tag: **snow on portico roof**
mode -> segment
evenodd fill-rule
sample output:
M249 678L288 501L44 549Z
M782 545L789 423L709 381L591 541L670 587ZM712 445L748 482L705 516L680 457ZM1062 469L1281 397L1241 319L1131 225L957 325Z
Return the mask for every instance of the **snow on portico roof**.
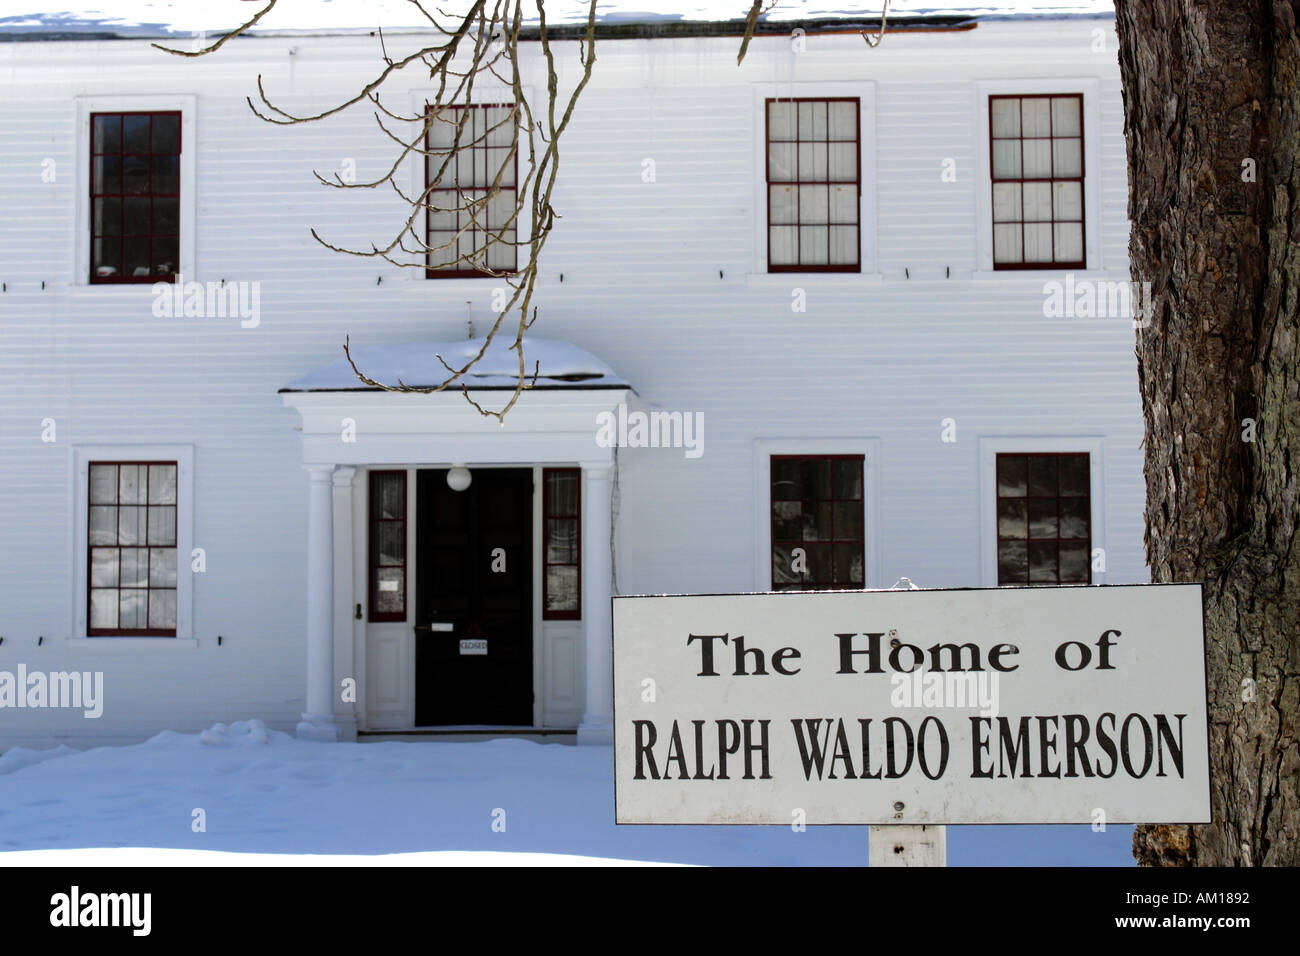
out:
M243 0L0 0L0 37L14 39L55 37L73 39L78 36L151 38L229 31L253 16L265 4ZM284 0L249 33L254 34L334 34L383 29L428 28L428 23L408 0ZM892 0L888 16L894 20L1093 17L1114 17L1113 0L948 0ZM713 23L742 20L749 9L748 0L656 0L650 12L646 0L601 0L596 9L599 24L611 26ZM832 0L782 0L761 20L768 23L819 20L879 20L882 0L865 0L856 4L837 4ZM548 24L559 26L585 23L587 5L580 0L549 0Z
M351 353L358 369L371 379L394 387L400 382L412 387L427 388L439 385L449 376L438 356L454 368L459 368L482 348L484 337L461 340L352 348ZM525 337L521 340L529 382L537 371L534 389L589 389L630 388L629 384L605 363L569 342ZM497 334L483 357L447 391L458 391L462 382L471 389L513 389L518 381L518 355L510 349L513 338ZM354 391L378 391L357 378L346 357L342 357L285 385L279 392Z

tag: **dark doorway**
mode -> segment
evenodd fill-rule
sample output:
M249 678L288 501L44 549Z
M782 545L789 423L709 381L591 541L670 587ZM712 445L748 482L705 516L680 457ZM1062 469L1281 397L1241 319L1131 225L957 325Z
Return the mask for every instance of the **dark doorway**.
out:
M448 487L446 469L423 469L418 472L416 520L417 589L416 600L416 726L483 724L528 726L533 724L532 593L532 469L474 469L470 486L459 493Z

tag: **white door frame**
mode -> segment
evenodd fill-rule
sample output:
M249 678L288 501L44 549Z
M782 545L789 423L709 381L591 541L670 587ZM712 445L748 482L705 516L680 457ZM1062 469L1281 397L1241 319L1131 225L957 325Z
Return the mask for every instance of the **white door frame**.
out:
M332 626L308 628L308 644L335 662L330 687L308 687L319 698L334 699L335 719L333 729L317 719L313 731L321 736L350 737L365 712L367 621L358 629L335 619L341 612L353 609L366 587L364 552L359 557L356 542L366 542L365 484L357 495L357 477L374 468L446 467L453 462L475 467L510 466L537 469L543 466L579 466L583 472L583 539L592 543L609 541L609 476L614 464L614 449L598 443L598 418L625 403L630 388L560 388L525 392L503 425L472 411L457 393L416 394L379 391L282 392L283 401L301 415L303 464L317 468L355 469L353 476L341 471L335 483L335 503L333 528L309 521L308 552L317 554L322 549L334 555L334 591L329 609L308 608L308 621L332 620ZM588 546L582 568L585 695L579 741L601 743L612 739L612 710L609 555ZM413 572L414 481L408 476L408 574ZM335 689L344 678L356 676L358 688L356 703L344 703ZM544 632L535 612L534 679L539 680L538 644ZM355 542L345 557L333 546L338 538ZM323 642L349 641L352 648L320 647ZM414 681L413 640L407 659L410 680ZM534 721L542 719L537 706L545 694L535 694ZM475 397L490 403L495 395L486 393ZM408 600L408 626L415 604ZM414 707L413 686L407 700ZM539 588L533 588L536 609ZM540 506L534 491L534 509Z

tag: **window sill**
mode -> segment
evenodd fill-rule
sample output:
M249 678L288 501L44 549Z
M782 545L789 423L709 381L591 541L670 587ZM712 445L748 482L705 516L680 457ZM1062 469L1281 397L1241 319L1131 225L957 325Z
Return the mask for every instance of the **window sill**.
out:
M153 288L156 283L161 282L173 285L175 280L160 278L148 282L132 283L109 283L97 284L69 282L62 286L63 290L71 294L81 296L95 296L104 295L122 297L130 297L134 295L142 297L149 297L153 295ZM186 279L187 283L192 280Z
M880 283L884 277L879 273L787 272L753 272L745 274L746 284L752 286L780 286L789 288L806 285L827 286L854 286Z
M80 648L95 646L105 646L117 648L149 648L163 646L173 649L197 649L199 641L191 638L102 636L100 637L83 637L69 638L66 642L69 646Z
M420 270L412 270L414 276L400 281L400 285L409 290L419 291L456 290L489 290L495 286L505 286L508 279L517 279L517 274L497 276L462 276L442 278L427 278Z
M1046 268L1031 270L976 270L968 273L970 279L977 281L997 281L1001 282L1019 280L1037 282L1054 279L1061 280L1068 274L1073 275L1076 280L1105 281L1127 281L1131 278L1128 273L1093 269Z

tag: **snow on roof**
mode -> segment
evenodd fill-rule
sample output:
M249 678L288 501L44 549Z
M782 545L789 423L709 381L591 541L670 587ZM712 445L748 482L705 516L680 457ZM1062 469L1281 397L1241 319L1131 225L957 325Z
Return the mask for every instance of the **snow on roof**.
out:
M394 387L400 382L413 387L431 387L439 385L449 376L438 356L457 369L481 350L485 336L463 340L360 347L350 349L357 367L369 378ZM570 342L524 337L522 341L526 369L530 382L536 369L536 388L626 388L631 387L605 363ZM477 364L449 390L458 389L462 382L472 389L514 388L518 380L518 355L510 349L513 339L499 333ZM372 391L376 389L359 380L344 356L287 384L280 392L321 391Z
M58 35L90 33L127 37L150 37L227 32L252 17L264 4L253 0L0 0L0 35ZM427 22L409 0L284 0L256 26L254 33L338 33L375 29L428 28ZM1092 16L1113 17L1113 0L1008 0L977 2L922 0L892 0L889 17L1040 18ZM742 19L748 11L748 0L659 0L656 11L645 11L646 0L600 0L597 9L598 21L607 24L650 24L670 22L714 22ZM783 0L763 18L768 22L827 19L879 19L881 0L867 0L855 5L837 5L831 0ZM587 5L580 0L551 0L547 23L559 25L585 23Z

